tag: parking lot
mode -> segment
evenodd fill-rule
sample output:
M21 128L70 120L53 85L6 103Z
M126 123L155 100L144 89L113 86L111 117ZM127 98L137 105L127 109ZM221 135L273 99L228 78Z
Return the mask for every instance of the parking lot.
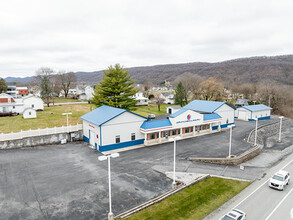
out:
M0 219L106 219L108 211L108 182L107 161L102 162L97 159L100 153L88 147L86 143L72 143L64 145L43 146L41 147L0 151ZM164 171L172 171L173 159L173 143L168 143L119 153L120 157L111 160L113 209L114 214L118 214L129 209L171 189L171 180L165 176ZM191 162L185 159L190 156L215 157L224 157L228 156L229 136L229 131L222 132L178 141L177 146L177 163L176 170L184 172L198 172L249 179L255 178L266 168L250 166L241 173L238 167L232 167ZM233 130L232 154L238 155L251 147L244 139L255 126L255 122L248 122L236 121L236 126ZM277 118L265 121L260 121L259 125L272 122Z

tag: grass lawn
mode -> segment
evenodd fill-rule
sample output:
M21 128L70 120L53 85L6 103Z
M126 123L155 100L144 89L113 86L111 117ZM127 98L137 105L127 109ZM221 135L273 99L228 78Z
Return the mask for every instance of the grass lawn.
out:
M66 116L63 116L62 113L67 112L72 112L72 115L69 115L69 124L74 125L81 122L79 117L92 110L95 108L93 105L87 104L78 104L74 105L51 106L44 108L44 111L37 111L37 118L33 119L22 119L22 115L7 117L0 117L0 133L18 132L21 130L25 130L42 128L51 127L57 127L66 126L67 122L66 121Z
M72 112L72 115L69 115L69 124L74 125L81 122L79 117L96 108L95 106L90 104L72 104L68 105L56 106L44 107L44 111L37 111L37 119L23 119L21 115L9 117L0 117L0 133L18 132L22 130L36 129L41 128L66 126L66 116L63 116L62 113L67 112ZM158 105L152 104L148 106L133 107L132 111L136 113L144 116L148 116L150 114L160 115L161 114L166 114L166 107L170 105L165 104L161 105L161 111L158 111L157 106ZM64 99L68 102L75 101L79 101L79 100L60 98L58 98L58 102L65 102ZM56 104L57 102L55 98Z
M183 190L169 197L161 202L154 205L126 219L133 220L149 220L153 219L158 220L166 220L164 219L173 220L188 219L193 220L198 219L202 219L211 212L219 207L224 203L233 197L250 184L248 183L250 182L233 180L224 179L216 177L211 177Z
M59 97L55 97L54 99L54 103L59 103L74 102L79 102L84 100L82 100L68 98ZM51 103L50 104L51 106Z
M136 113L146 117L150 114L160 115L168 113L166 111L166 109L167 107L172 105L164 104L162 104L159 112L158 109L158 108L156 104L151 104L151 103L147 106L140 106L132 108L131 111L135 112Z

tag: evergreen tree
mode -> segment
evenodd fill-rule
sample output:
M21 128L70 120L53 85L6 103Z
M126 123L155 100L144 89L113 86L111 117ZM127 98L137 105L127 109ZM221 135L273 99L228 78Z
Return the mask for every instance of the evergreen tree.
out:
M181 82L179 82L176 88L175 93L175 104L179 104L182 107L187 104L187 93Z
M124 70L118 63L114 66L110 66L107 70L104 71L104 75L103 79L95 88L95 93L93 99L90 101L97 106L105 105L119 108L128 109L136 104L138 102L131 97L138 91L132 85L134 82L129 75L127 70Z
M49 107L50 99L52 95L52 88L51 83L49 78L50 77L46 75L42 77L41 83L40 88L41 86L41 98L44 100L48 107Z
M0 95L3 91L5 93L7 90L7 85L5 80L4 79L0 79Z

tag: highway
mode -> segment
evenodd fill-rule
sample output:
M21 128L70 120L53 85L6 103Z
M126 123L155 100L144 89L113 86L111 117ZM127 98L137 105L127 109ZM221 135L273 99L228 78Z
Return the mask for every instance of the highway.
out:
M205 218L206 220L211 219L219 219L225 214L234 208L244 211L247 215L246 219L261 220L292 220L293 218L293 178L293 153L291 155L275 166L268 171L264 178L261 179L254 182L237 196L230 201L225 204L217 210ZM284 191L280 191L273 189L271 189L268 185L269 178L277 171L283 169L289 172L291 176L291 180L289 185L285 187Z

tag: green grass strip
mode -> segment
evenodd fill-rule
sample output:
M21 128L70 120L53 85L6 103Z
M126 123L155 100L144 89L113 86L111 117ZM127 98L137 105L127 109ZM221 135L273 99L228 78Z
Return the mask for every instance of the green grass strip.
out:
M198 219L202 219L211 212L219 207L224 203L233 197L250 184L249 182L243 181L232 180L215 177L212 177L207 179L185 189L169 197L161 202L154 205L126 219L133 220L149 220L153 219L158 220L166 220L164 219L172 220L191 219L193 220Z

